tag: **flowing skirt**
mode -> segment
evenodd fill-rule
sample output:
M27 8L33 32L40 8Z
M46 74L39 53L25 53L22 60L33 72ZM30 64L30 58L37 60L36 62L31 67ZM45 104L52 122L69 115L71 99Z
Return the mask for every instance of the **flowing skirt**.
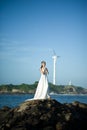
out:
M39 80L36 91L34 97L35 98L24 100L26 101L40 99L46 99L51 97L48 95L48 80L46 75L45 74L41 74L40 80Z
M34 97L34 99L44 99L49 98L48 91L48 83L47 76L45 74L41 74L41 76L36 90Z

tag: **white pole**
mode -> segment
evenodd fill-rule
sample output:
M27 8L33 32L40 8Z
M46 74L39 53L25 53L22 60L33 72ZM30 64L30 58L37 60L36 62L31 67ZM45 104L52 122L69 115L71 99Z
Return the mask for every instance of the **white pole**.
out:
M55 86L55 60L54 58L54 62L53 71L53 83Z
M53 83L55 86L56 82L55 84L56 78L56 64L57 56L53 56L52 59L53 57Z

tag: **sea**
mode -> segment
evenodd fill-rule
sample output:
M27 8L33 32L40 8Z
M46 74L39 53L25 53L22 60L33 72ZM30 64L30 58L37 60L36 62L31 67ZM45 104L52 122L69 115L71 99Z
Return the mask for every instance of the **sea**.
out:
M0 94L0 108L4 107L5 106L9 106L7 107L13 108L18 106L26 100L28 99L32 99L34 95L32 94ZM74 95L70 94L72 95L62 94L51 94L50 96L51 98L56 100L61 103L71 103L75 101L78 101L82 103L86 103L87 105L87 95L82 94L78 95Z

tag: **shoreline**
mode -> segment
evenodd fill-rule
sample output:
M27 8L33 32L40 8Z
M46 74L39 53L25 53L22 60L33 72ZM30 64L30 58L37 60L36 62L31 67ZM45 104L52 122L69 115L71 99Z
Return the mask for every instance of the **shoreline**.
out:
M17 95L26 94L34 95L34 93L22 92L24 93L20 92L0 92L0 95L5 94L10 94L12 95L19 94ZM86 97L87 94L82 94L84 93L78 94L70 94L66 93L68 94L63 94L59 93L59 94L56 93L52 94L54 93L48 95L58 96L56 95L59 95L64 96L62 95L66 96L70 95L68 96L75 96L73 95L77 96L75 95L80 96L78 95L83 96L85 95Z

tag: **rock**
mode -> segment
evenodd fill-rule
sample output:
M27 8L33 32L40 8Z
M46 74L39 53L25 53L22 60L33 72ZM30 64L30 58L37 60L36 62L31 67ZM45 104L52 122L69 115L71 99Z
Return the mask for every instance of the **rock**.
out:
M46 99L48 100L32 100L24 102L17 107L16 107L12 109L8 107L4 107L1 109L0 110L0 130L77 130L75 129L80 130L87 129L87 104L82 103L78 102L74 102L69 104L62 104L56 101L57 100L50 99Z
M65 119L66 121L70 121L71 117L72 119L72 114L70 113L66 113L65 115Z

